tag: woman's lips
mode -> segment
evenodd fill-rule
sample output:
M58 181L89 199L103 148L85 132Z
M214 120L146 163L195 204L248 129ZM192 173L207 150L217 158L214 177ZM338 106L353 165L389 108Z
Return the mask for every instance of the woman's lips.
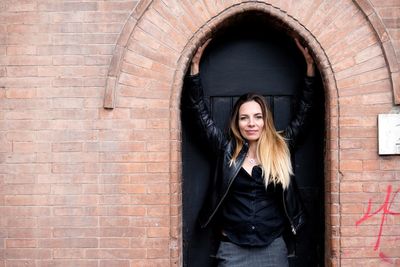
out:
M245 134L252 135L259 133L258 132L258 130L249 130L245 131L247 133Z

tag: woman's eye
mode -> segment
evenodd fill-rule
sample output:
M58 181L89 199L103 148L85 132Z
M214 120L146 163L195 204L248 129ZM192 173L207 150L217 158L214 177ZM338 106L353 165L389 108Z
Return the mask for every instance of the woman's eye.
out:
M247 119L247 117L241 117L238 119L242 120L242 121Z

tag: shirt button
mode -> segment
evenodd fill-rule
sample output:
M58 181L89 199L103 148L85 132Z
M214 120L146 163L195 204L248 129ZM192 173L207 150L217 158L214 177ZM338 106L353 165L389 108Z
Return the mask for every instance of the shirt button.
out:
M251 229L254 230L255 230L255 226L251 226Z

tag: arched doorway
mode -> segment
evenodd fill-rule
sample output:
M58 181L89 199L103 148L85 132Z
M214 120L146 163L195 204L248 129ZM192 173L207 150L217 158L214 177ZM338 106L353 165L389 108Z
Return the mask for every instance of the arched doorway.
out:
M305 72L304 60L285 29L263 13L251 12L230 18L217 32L205 54L201 66L201 78L212 115L217 125L226 129L228 118L235 99L245 92L252 91L265 95L274 115L276 127L282 130L288 123L295 108L295 97L301 87L302 79ZM298 236L297 257L290 259L291 266L322 266L324 253L324 164L323 160L324 136L324 98L322 84L318 78L316 89L316 103L307 134L294 156L294 167L298 184L309 214L309 223ZM210 174L212 167L204 146L193 131L190 120L182 110L183 136L182 152L183 174L183 244L184 266L211 266L212 254L211 230L199 230L196 219L206 194Z

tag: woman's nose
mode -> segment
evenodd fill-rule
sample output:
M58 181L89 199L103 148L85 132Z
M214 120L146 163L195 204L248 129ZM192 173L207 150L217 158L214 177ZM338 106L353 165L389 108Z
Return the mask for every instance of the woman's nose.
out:
M250 126L254 126L255 125L255 121L252 117L251 119L250 117L248 125Z

